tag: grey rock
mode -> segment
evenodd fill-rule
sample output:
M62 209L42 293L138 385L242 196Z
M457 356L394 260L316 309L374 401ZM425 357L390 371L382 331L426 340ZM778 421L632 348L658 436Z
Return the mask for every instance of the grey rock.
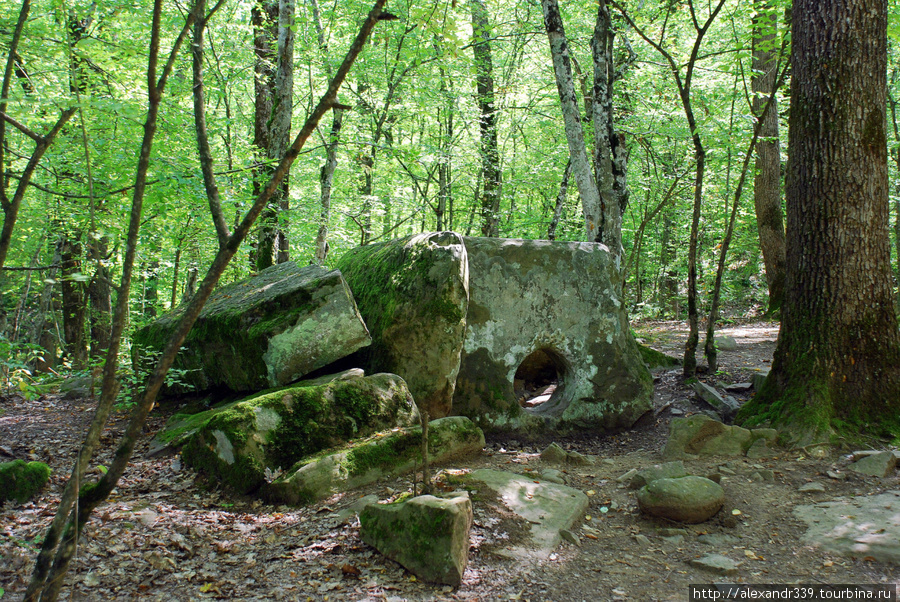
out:
M822 493L826 490L823 484L816 482L810 482L804 484L798 488L798 491L804 493Z
M375 436L352 443L339 451L320 454L297 463L263 489L264 496L272 501L295 505L314 501L373 482L385 476L399 475L421 466L421 427L410 427ZM483 432L465 417L447 417L429 422L429 461L436 464L467 455L480 453L485 444Z
M234 391L250 391L285 385L350 354L372 342L369 332L362 320L350 289L340 271L286 262L263 270L249 279L217 289L206 303L171 367L180 372L180 384L169 389L175 392L226 387ZM155 353L161 352L182 316L186 304L135 332L132 357L136 365L152 368Z
M584 455L576 451L572 451L567 453L566 463L573 466L583 466L592 465L593 463L590 457Z
M699 523L707 520L720 510L725 500L725 493L720 485L702 477L694 476L688 476L679 478L664 478L655 480L638 491L637 498L641 512L655 516L685 523Z
M748 391L753 388L753 384L750 382L743 382L739 383L735 383L724 386L725 391L730 392L739 393Z
M467 495L462 495L448 499L425 495L394 504L372 504L365 507L360 514L360 538L389 558L395 560L424 581L458 586L461 582L466 567L470 532L473 520L472 504Z
M668 543L675 545L679 545L683 543L685 539L684 535L680 535L667 536L663 536L662 539Z
M736 341L733 337L727 336L721 336L714 339L717 350L720 351L730 352L738 350L738 345Z
M652 405L652 380L628 325L624 304L615 292L619 271L615 258L603 244L588 243L465 237L469 272L469 302L464 347L453 400L453 413L467 415L486 428L527 431L546 427L601 431L632 426ZM544 366L557 373L558 387L548 400L528 410L522 407L515 395L514 376L523 364Z
M630 482L633 477L639 472L637 468L632 468L615 479L619 483L626 483Z
M769 368L753 374L751 378L751 382L754 390L759 391L762 387L769 372Z
M581 542L580 538L569 529L560 529L560 535L561 539L576 546L580 546Z
M646 485L659 478L677 478L687 476L688 474L684 466L683 461L679 460L657 465L642 470L636 473L630 480L629 485L629 489L638 489Z
M325 384L304 383L263 392L221 407L190 416L178 416L157 438L168 445L183 440L182 456L184 461L240 493L249 493L267 481L267 472L286 468L305 457L379 431L418 424L419 418L405 382L395 374L377 374L372 376L333 380Z
M807 530L803 538L803 542L842 556L854 558L871 557L880 562L900 564L900 522L896 519L900 508L900 491L892 490L887 492L871 496L865 495L837 499L812 505L802 505L794 508L793 514L807 524Z
M733 397L721 395L715 388L696 380L691 386L700 399L707 403L723 420L728 420L734 416L739 409L740 405Z
M541 473L541 478L550 482L560 484L565 484L565 479L562 472L558 470L554 469L544 469Z
M841 472L829 470L830 471L826 471L827 476L833 479L838 480L844 480L848 477L846 474Z
M547 558L560 543L562 530L571 530L573 525L584 513L588 506L588 498L583 492L568 486L544 482L535 483L533 479L509 472L486 469L471 471L465 478L482 484L495 492L510 511L528 522L530 529L530 542L509 551L511 556L518 558Z
M773 456L775 452L769 446L768 441L764 438L757 438L746 451L746 456L752 459L767 458Z
M452 232L419 234L382 243L356 247L341 257L337 264L355 294L360 313L372 332L372 347L360 351L357 358L368 371L391 372L404 377L419 408L427 412L430 420L450 415L466 329L469 295L469 271L466 248L461 236Z
M637 534L633 536L637 543L645 547L649 547L652 543L650 539L646 535L642 534Z
M347 507L337 512L337 518L339 522L343 523L352 517L359 514L366 506L377 503L379 499L377 495L371 494L360 498Z
M692 566L720 575L733 575L738 573L738 567L742 564L720 554L708 554L698 559L693 559L689 562Z
M541 452L540 457L543 462L554 464L565 464L568 457L568 453L556 443L551 443L546 449Z
M673 418L670 423L668 439L662 455L669 459L688 459L700 456L743 456L754 440L752 432L739 426L729 426L702 414L682 418Z
M684 536L688 534L687 529L681 528L663 527L665 528L660 528L656 531L659 536L663 537L680 536Z
M773 482L775 478L774 472L770 469L762 469L754 472L750 475L750 480L753 481L769 482Z
M890 451L886 451L864 457L849 465L848 469L852 470L858 473L884 478L893 473L897 465L898 461L897 457Z

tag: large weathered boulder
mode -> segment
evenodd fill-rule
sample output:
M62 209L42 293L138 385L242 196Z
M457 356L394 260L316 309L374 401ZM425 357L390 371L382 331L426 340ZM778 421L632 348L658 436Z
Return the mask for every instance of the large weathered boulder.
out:
M362 540L389 558L396 561L424 581L459 586L466 568L470 533L473 520L472 504L467 494L463 494L450 498L440 498L429 495L421 496L391 504L370 504L360 512L360 536Z
M218 289L208 300L173 364L172 371L179 376L175 391L186 388L206 390L216 387L226 387L235 391L253 391L287 384L348 355L371 342L368 331L360 316L349 287L339 271L287 262L262 270L256 276ZM155 354L162 351L183 313L184 305L141 329L134 336L135 362L151 369Z
M652 381L629 327L624 307L616 292L619 275L615 259L603 244L465 237L469 272L469 301L465 342L453 402L453 412L471 417L486 428L517 430L544 427L610 429L630 426L651 407ZM546 401L525 410L516 395L516 379L524 381L531 378L555 379L556 385Z
M302 458L342 444L349 440L396 427L416 424L420 420L404 380L393 374L376 374L309 386L290 386L261 393L212 411L175 429L195 430L187 439L182 452L185 461L240 493L252 492L265 482L267 475L290 467Z
M355 294L358 307L373 337L373 345L357 354L362 366L368 371L383 371L397 374L405 379L419 408L435 419L450 414L466 325L468 298L468 265L462 237L452 231L416 235L383 243L358 247L345 254L337 264Z
M385 476L402 474L422 465L422 427L412 427L379 434L350 444L345 449L325 452L299 462L265 488L265 496L276 503L302 504L314 501L373 482ZM429 422L429 463L441 463L450 459L481 452L485 444L483 432L465 417L446 417Z

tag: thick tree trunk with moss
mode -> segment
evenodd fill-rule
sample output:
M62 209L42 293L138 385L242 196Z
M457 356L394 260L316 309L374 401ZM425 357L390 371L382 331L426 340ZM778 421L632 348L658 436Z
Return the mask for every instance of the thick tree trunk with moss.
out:
M782 312L782 326L771 372L759 394L742 409L738 419L747 424L767 419L788 433L789 438L802 444L825 441L837 433L851 438L862 430L868 435L900 435L900 334L893 306L888 228L888 188L885 126L887 2L797 0L793 5L792 104L790 120L790 160L787 191L787 234L786 291Z
M785 236L781 197L781 163L777 104L773 104L763 117L756 153L756 173L754 187L754 200L760 244L764 262L769 294L769 313L777 311L781 305L784 288ZM761 117L768 97L776 83L777 75L777 13L770 0L754 0L756 14L753 20L753 51L752 68L753 112L757 119Z

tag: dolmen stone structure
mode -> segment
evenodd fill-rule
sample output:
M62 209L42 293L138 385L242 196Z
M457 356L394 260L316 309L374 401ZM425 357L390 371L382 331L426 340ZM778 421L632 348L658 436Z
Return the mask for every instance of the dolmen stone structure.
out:
M406 379L419 408L435 418L450 414L467 416L486 430L533 431L543 429L612 429L629 427L651 407L652 382L630 330L618 291L616 261L603 244L466 237L447 232L418 235L354 249L336 264L356 296L358 308L373 336L373 346L358 352L358 363L368 371L394 372ZM543 403L525 408L521 402L521 387L540 375L555 383L555 390L547 389Z
M222 387L239 392L284 386L310 374L334 373L351 368L363 368L367 374L391 373L404 379L421 415L431 420L452 415L467 416L483 429L517 431L628 428L651 407L652 381L630 329L621 299L617 261L603 244L467 237L449 231L416 235L353 249L340 258L334 270L288 263L274 266L245 281L220 288L210 299L175 362L182 382L200 390ZM163 348L182 313L176 309L135 334L136 363L145 362Z

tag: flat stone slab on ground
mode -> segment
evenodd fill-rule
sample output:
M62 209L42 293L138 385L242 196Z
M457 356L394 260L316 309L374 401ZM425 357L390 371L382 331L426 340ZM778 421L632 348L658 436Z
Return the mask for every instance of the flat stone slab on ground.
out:
M890 451L885 451L863 457L848 466L849 469L859 473L883 478L888 476L894 472L898 462L896 455Z
M567 486L544 481L535 483L534 479L513 473L488 469L480 469L469 473L468 478L482 483L497 493L509 510L530 523L532 548L521 547L511 550L512 555L525 558L534 556L545 558L556 549L560 542L562 530L569 530L588 508L588 497L581 491Z
M841 498L813 505L797 506L792 513L807 524L808 529L803 538L805 542L837 554L854 558L870 557L881 562L900 564L900 490L893 490L878 495Z
M731 575L736 574L741 563L735 561L721 554L708 554L700 558L691 560L690 564L698 568L721 575Z

